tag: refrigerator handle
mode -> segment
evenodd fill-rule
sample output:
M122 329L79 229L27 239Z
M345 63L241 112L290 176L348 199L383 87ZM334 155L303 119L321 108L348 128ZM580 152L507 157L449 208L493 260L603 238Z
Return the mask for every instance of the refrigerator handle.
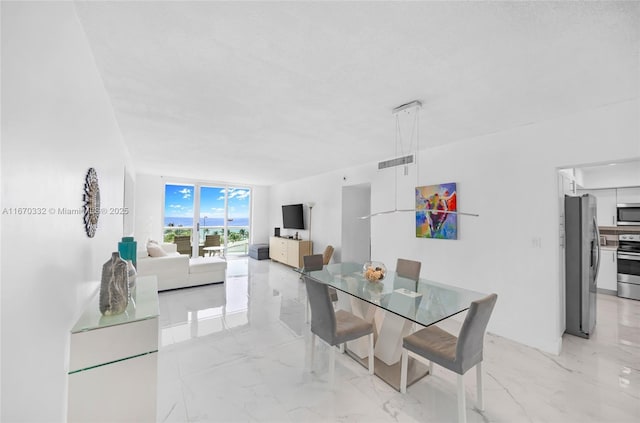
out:
M597 222L597 217L593 217L593 222L596 234L596 239L595 243L597 247L597 258L596 271L595 275L594 282L597 281L597 277L598 277L601 258L600 236L600 234Z

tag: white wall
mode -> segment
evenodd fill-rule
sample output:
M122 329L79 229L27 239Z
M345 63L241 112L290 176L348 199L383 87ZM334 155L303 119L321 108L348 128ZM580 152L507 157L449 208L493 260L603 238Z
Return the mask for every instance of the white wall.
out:
M460 211L480 214L479 218L460 216L459 221L459 240L415 239L414 215L409 212L372 217L372 259L381 261L393 268L398 257L422 260L422 276L483 292L496 292L500 296L488 330L492 332L549 352L559 352L564 324L561 313L563 288L559 281L559 221L557 169L576 164L640 156L639 105L636 100L604 107L423 151L420 157L420 185L457 181ZM343 184L371 183L372 212L393 209L395 192L393 170L376 171L375 163L272 187L271 208L272 226L280 223L279 206L286 203L313 201L322 206L314 207L314 239L318 243L336 243L340 238L340 192ZM398 208L412 207L416 174L413 168L408 176L398 176Z
M100 215L95 238L87 238L81 215L57 215L57 208L77 209L82 206L84 179L88 168L95 167L99 179L102 207L123 207L124 167L132 168L109 102L72 3L12 3L2 2L2 37L2 210L19 207L40 207L48 211L46 215L3 215L1 225L1 255L2 421L57 422L65 421L69 343L69 333L90 297L97 289L103 263L108 260L123 232L123 215Z
M573 171L573 178L570 178L570 180L574 180L576 185L577 185L576 188L583 186L584 182L584 174L582 169L578 168L574 168Z
M255 244L262 243L269 244L269 238L273 233L273 229L269 225L269 203L270 187L256 186L252 190L252 211L251 234L251 238L250 242Z
M123 217L123 236L133 236L135 231L135 195L136 197L135 178L136 178L134 169L126 167L124 173L124 185L123 202L124 206L127 210L127 212Z
M340 257L341 232L341 218L342 214L341 203L341 187L343 182L341 173L332 173L317 177L294 181L287 184L272 185L269 206L269 226L273 235L273 227L281 227L281 235L292 235L297 231L302 239L309 240L309 211L306 203L314 202L311 226L312 231L311 236L313 243L313 249L314 253L320 253L329 245L333 245L335 249L334 254L335 259ZM282 229L282 205L304 203L305 223L306 230Z
M135 202L136 206L135 223L135 238L138 243L138 249L144 249L147 240L151 239L161 242L163 235L162 213L164 201L164 183L161 177L155 175L137 174L136 179Z

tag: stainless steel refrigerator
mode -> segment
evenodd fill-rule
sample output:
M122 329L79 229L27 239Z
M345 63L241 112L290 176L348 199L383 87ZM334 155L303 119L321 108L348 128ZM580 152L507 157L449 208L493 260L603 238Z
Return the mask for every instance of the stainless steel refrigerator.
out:
M596 283L600 262L599 234L596 210L596 197L587 194L582 196L565 196L565 235L566 243L565 254L566 290L565 294L566 308L566 333L588 338L593 333L596 322Z

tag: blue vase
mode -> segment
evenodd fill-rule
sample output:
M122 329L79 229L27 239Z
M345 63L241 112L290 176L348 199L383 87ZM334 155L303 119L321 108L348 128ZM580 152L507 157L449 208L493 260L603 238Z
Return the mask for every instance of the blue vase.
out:
M120 257L124 260L131 260L135 268L137 268L137 243L133 237L123 237L121 242L118 243L118 252L120 253Z

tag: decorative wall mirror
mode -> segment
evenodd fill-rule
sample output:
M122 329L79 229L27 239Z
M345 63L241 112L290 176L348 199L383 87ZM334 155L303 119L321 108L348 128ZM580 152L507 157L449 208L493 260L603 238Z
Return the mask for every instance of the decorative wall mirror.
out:
M84 191L84 222L86 233L91 239L95 234L100 213L100 193L97 174L94 168L90 168L87 173L85 180Z

